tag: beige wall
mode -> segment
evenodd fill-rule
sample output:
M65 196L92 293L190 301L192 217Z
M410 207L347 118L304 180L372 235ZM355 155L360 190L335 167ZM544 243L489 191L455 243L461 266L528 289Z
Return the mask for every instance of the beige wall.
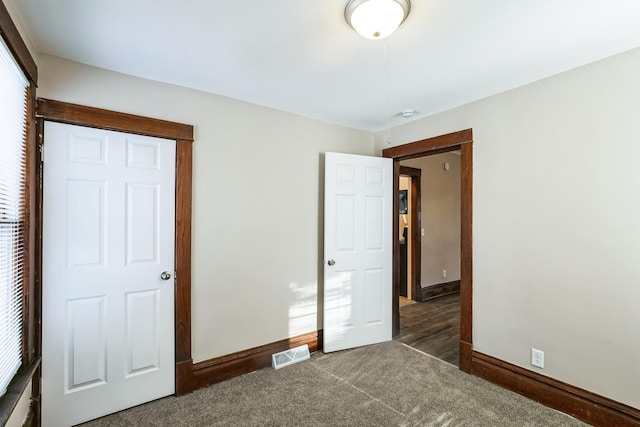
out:
M640 166L640 49L636 49L581 68L414 122L392 130L393 145L473 127L474 138L473 203L473 341L476 350L530 369L530 347L545 350L545 368L541 373L639 408L640 348L640 320L638 305L640 298ZM383 132L375 136L377 151L387 146Z
M370 155L373 151L372 134L358 131L231 99L185 88L132 77L49 56L38 56L40 78L38 96L195 125L194 168L192 320L193 338L193 357L196 362L269 343L318 329L318 289L320 197L321 153L332 151Z
M460 280L460 155L445 153L402 161L400 165L421 169L421 224L425 234L421 238L421 286L423 287ZM449 170L445 171L443 166L445 162L449 164ZM443 270L446 270L446 277L443 277Z
M31 397L32 383L33 382L29 381L26 387L16 405L13 411L4 427L22 427L24 424L28 415L31 403Z

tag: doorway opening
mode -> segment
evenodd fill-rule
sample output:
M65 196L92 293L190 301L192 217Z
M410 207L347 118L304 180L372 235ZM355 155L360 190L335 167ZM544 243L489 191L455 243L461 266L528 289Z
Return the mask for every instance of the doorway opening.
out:
M400 213L399 262L400 332L396 340L458 367L460 319L459 285L460 281L460 152L453 151L414 158L400 161L399 196ZM409 202L407 206L403 204L405 191ZM405 303L406 296L410 296L410 304Z
M473 168L472 151L473 138L471 128L462 131L451 133L390 148L383 150L383 156L394 160L394 213L399 213L399 190L401 161L457 151L460 153L460 177L459 186L460 190L459 225L460 234L459 253L459 338L458 342L459 360L458 366L463 371L471 373L472 351L472 184L473 180L472 173ZM400 332L400 311L399 307L400 293L400 214L394 215L393 238L394 255L393 260L393 295L392 302L393 324L393 336L397 337Z

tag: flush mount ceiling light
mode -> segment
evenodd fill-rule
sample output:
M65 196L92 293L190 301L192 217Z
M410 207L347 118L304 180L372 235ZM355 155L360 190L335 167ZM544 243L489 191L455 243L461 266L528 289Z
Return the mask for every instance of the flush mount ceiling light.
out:
M393 33L404 21L407 17L411 8L410 0L350 0L345 9L345 18L349 25L357 31L362 36L369 39L382 39Z

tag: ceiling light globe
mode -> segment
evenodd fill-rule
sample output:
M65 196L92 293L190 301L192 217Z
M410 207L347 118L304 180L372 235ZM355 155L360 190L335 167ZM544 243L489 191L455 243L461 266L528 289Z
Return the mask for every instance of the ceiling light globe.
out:
M408 0L401 2L397 0L351 0L345 10L345 16L349 24L362 36L369 39L382 39L393 33L406 18L409 12L410 4Z

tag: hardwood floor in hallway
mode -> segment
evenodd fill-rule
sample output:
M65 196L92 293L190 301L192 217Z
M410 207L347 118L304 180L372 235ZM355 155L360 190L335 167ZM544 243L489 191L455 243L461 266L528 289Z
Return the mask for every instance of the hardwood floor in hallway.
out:
M400 306L400 334L394 339L403 343L445 361L458 366L459 354L460 308L460 295L456 293L421 302Z

